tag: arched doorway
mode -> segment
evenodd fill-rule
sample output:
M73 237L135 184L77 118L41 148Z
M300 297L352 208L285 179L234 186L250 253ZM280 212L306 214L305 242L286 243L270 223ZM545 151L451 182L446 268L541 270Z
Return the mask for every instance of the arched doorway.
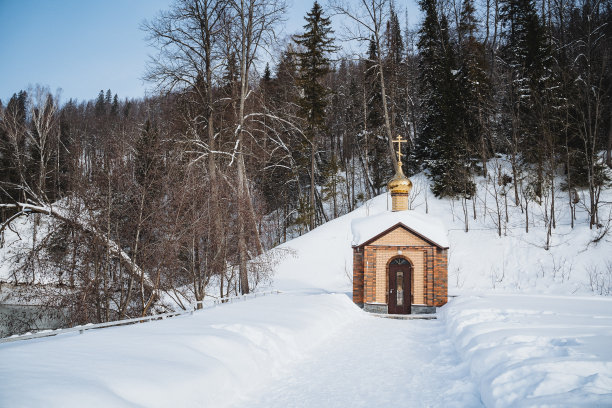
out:
M391 260L388 269L388 280L389 284L388 289L388 314L411 314L411 297L412 267L410 263L407 259L400 257Z

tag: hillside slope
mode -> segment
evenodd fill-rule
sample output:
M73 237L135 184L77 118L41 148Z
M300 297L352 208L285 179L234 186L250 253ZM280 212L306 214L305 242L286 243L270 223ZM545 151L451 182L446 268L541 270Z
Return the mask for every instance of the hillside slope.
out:
M544 226L544 207L530 202L529 233L525 233L525 218L521 208L508 204L509 222L502 227L502 237L498 236L494 203L488 185L480 178L476 200L476 220L473 219L472 203L468 201L469 231L465 232L461 201L435 198L428 191L427 180L421 175L412 178L419 193L414 196L413 211L437 217L448 227L450 245L449 254L449 293L453 295L469 293L496 292L566 294L612 294L612 231L596 243L591 242L606 228L589 230L588 218L584 210L577 208L575 228L571 229L566 194L558 191L556 210L556 228L552 232L550 248L545 250L546 230ZM390 196L383 194L369 201L354 211L327 223L302 236L279 246L292 249L294 256L289 255L277 266L273 285L282 290L310 288L347 292L352 290L352 277L351 220L378 214L390 208ZM606 189L602 194L601 202L612 203L612 191ZM607 221L612 205L602 205L601 217ZM601 284L597 287L592 281L598 275Z

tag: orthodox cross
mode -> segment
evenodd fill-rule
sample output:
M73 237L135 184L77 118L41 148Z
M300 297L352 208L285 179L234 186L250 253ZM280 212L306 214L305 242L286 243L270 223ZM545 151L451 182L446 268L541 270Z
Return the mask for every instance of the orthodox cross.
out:
M400 171L402 168L402 161L401 159L403 155L402 156L401 149L401 143L404 143L408 141L406 139L402 139L402 136L400 135L399 134L398 139L393 140L393 142L398 144L397 151L398 160L398 164Z

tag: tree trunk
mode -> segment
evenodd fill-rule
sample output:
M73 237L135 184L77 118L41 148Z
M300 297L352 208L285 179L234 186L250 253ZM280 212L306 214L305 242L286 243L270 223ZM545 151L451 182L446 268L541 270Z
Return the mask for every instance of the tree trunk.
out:
M245 222L246 224L246 215L250 201L246 184L246 171L242 152L243 146L244 105L245 101L246 93L245 89L247 85L246 78L246 59L243 57L243 64L239 114L238 151L236 152L237 158L237 206L238 228L239 271L240 290L242 294L248 294L249 290L247 264L248 257Z
M239 276L240 290L241 294L248 294L250 291L248 279L248 272L247 268L248 254L246 235L245 218L246 204L245 202L248 198L245 192L246 187L245 184L244 165L241 156L238 162L238 195L238 228L239 226L238 237L239 263Z
M385 128L388 140L388 145L393 167L396 172L399 170L398 160L394 151L392 130L387 101L386 92L386 87L383 70L383 63L380 51L380 39L377 29L375 33L377 45L377 51L379 75L380 82L381 88L381 92L383 107L383 111L385 122Z
M311 134L312 138L311 143L311 149L310 172L310 177L311 181L310 186L310 230L314 229L316 225L315 216L316 211L315 200L315 152L316 146L314 130L311 127Z
M607 154L606 155L606 163L608 167L612 168L612 104L610 107L610 120L608 132Z

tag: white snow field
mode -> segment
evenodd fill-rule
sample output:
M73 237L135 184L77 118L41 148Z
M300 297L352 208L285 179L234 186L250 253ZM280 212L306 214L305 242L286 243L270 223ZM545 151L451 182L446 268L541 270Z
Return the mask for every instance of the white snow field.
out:
M428 215L440 218L450 233L449 285L452 300L438 311L438 320L419 321L382 319L363 312L350 301L352 268L351 223L355 218L385 213L388 197L381 195L354 211L281 246L293 250L277 267L273 285L285 293L199 311L189 316L142 324L5 344L0 344L0 407L170 407L331 407L360 406L437 407L612 406L612 297L596 296L612 289L612 281L606 282L607 264L612 265L612 246L609 235L592 244L599 231L589 229L583 212L578 209L578 223L572 232L561 194L557 206L557 224L549 250L542 249L546 238L541 207L531 203L530 232L525 234L520 209L510 206L510 221L502 238L497 235L491 199L481 185L477 202L477 220L470 219L470 233L462 232L464 221L460 203L427 198ZM416 213L425 214L424 180L418 176L412 180L421 191L414 204ZM610 190L602 192L602 201L612 202Z
M214 407L223 406L244 394L255 392L289 362L303 359L305 351L317 346L363 315L344 294L323 294L301 295L282 294L267 296L197 312L192 315L136 325L88 331L81 335L77 334L0 344L0 407Z
M104 329L0 345L0 407L242 407L307 407L384 406L421 407L612 406L612 301L608 299L518 295L465 296L442 308L439 320L411 321L376 318L361 311L343 294L319 294L312 292L269 296L201 311L188 316L131 326Z

